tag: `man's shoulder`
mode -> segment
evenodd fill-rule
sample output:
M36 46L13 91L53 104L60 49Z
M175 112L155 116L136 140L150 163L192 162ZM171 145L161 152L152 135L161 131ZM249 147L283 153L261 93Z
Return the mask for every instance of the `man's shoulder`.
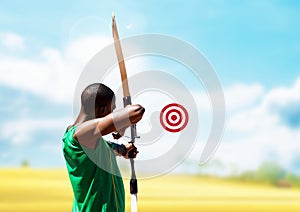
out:
M68 142L73 141L71 142L75 141L74 135L75 133L75 129L76 131L77 126L71 125L69 125L66 130L62 139L65 143Z
M66 132L70 130L71 128L75 126L76 125L69 125L67 128Z

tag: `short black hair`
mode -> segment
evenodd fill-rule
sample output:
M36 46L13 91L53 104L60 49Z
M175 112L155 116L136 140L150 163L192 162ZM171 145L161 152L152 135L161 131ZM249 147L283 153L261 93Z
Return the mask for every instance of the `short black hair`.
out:
M110 88L105 85L101 83L95 83L86 87L83 91L81 95L81 102L82 106L86 112L95 112L96 108L107 106L115 97L114 93Z

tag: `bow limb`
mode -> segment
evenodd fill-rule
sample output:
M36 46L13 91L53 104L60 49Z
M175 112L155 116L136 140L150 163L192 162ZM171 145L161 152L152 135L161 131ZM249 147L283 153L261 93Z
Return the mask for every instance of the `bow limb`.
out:
M129 90L129 86L128 84L126 68L120 42L114 14L112 14L112 29L114 41L115 48L119 65L120 72L122 81L122 85L124 97L123 96L124 107L132 104L131 102L131 98ZM133 158L130 158L131 169L130 191L131 195L131 211L133 212L137 212L137 195L138 189L137 182L134 165L134 161ZM132 126L131 124L131 143L135 143L135 138L137 137L136 126L134 123ZM130 153L129 156L130 157Z
M130 96L129 87L128 83L127 76L126 68L120 42L119 37L118 31L117 29L116 22L114 14L112 14L112 29L114 41L115 48L119 65L121 77L123 90L124 97L128 97ZM130 103L131 105L131 102Z

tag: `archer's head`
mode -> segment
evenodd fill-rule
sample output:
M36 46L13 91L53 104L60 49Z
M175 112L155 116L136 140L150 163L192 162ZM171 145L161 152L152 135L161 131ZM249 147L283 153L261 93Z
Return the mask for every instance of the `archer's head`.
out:
M81 95L81 105L84 112L90 117L98 118L103 117L107 115L112 112L115 108L115 97L114 93L110 88L103 84L99 83L95 83L86 87L83 91Z

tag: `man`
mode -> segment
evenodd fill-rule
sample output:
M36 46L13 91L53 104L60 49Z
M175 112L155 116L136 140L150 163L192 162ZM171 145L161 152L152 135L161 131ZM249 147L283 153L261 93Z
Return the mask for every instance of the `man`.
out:
M115 155L121 155L128 159L130 154L135 158L138 152L136 148L133 144L121 145L105 141L102 136L115 132L114 137L119 138L130 125L136 123L141 120L145 110L141 105L130 105L123 109L113 112L115 108L115 96L112 90L106 86L100 83L95 83L85 88L81 95L81 110L74 124L68 127L63 138L63 151L69 176L72 186L74 195L73 212L85 211L122 212L125 210L125 198L123 182L116 161Z

